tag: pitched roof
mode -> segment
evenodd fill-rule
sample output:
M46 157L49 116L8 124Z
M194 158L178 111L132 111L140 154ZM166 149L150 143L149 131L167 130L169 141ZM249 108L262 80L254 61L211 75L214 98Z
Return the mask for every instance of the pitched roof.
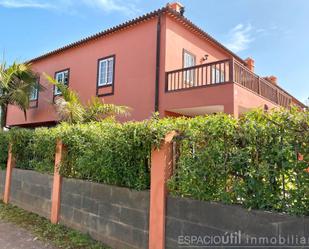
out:
M161 13L166 13L184 25L188 28L195 32L205 39L222 49L244 64L246 64L244 60L243 60L237 55L223 45L203 30L194 24L188 19L167 5L167 6L148 13L118 25L100 32L77 41L39 56L32 59L26 62L31 63L40 60L49 56L57 54L62 52L68 49L80 46L86 43L108 35L122 30L158 16Z

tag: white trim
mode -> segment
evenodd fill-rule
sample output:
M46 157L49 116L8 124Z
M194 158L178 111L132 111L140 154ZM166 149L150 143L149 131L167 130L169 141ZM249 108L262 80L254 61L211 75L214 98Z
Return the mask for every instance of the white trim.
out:
M31 93L30 94L29 99L30 101L34 101L38 100L38 94L39 82L39 78L37 78L36 82L35 87Z
M38 99L38 85L31 94L29 99L30 101L34 101Z
M114 57L108 57L110 58L106 58L99 61L99 65L98 80L97 84L99 87L113 84L114 66ZM104 67L106 68L103 68Z
M70 70L66 70L58 72L55 75L55 80L59 83L60 83L64 84L65 74L67 74L67 83L64 85L68 85L69 71ZM55 95L60 95L61 93L61 91L56 87L58 86L55 86L54 91L54 95L57 96ZM61 76L61 80L58 80L58 77Z
M183 54L184 58L183 57L184 64L184 68L192 67L196 65L196 59L195 55L192 54L186 51L185 50ZM195 77L195 73L193 68L192 70L185 71L185 77L184 82L188 84L194 84Z

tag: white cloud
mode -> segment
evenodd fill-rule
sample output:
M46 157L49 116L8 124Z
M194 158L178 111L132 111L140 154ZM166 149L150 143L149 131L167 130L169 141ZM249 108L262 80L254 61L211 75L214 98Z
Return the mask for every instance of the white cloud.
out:
M102 10L107 12L111 12L115 11L125 13L123 14L131 15L139 12L139 11L135 5L136 4L130 3L128 2L130 1L110 0L82 0L82 2L86 5L91 7L98 8L102 9Z
M52 8L52 5L48 3L45 2L45 3L39 1L29 0L0 0L0 6L8 8L39 8L43 9Z
M227 41L225 45L231 50L235 52L239 52L248 49L249 45L254 39L252 38L252 34L253 28L251 24L243 25L245 24L239 24L232 28L229 32Z
M46 1L40 0L0 0L0 7L11 8L32 8L49 9L58 10L62 12L64 11L74 12L78 12L79 8L83 8L87 7L89 8L98 9L105 12L120 12L128 16L136 14L140 12L135 4L135 1L115 0L81 0L77 1L67 0L44 0Z

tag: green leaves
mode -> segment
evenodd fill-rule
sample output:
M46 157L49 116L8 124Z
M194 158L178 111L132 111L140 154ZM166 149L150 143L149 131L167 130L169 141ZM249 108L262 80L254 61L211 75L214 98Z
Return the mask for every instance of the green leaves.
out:
M7 137L13 145L13 152L17 160L17 167L47 172L53 172L56 139L62 139L68 150L60 169L62 176L127 187L139 190L148 189L150 185L150 153L153 146L159 147L166 133L176 129L180 135L176 138L178 155L176 171L169 183L170 194L208 201L218 201L230 204L239 204L249 209L259 209L281 211L300 215L309 215L309 172L306 171L309 166L309 114L308 110L301 112L295 109L290 110L282 109L266 113L258 110L249 113L238 119L222 114L191 118L172 118L158 119L155 115L152 119L139 122L127 122L121 124L110 118L100 122L90 122L86 124L72 124L64 123L52 129L42 128L34 130L14 129L7 134L0 132L0 150L7 148ZM303 155L304 161L298 161L298 154ZM7 160L4 153L0 162Z
M240 204L248 208L282 211L294 214L303 214L308 215L309 205L309 174L306 170L309 166L309 149L308 145L309 137L309 114L308 110L302 112L292 108L291 110L281 109L265 113L260 110L253 111L236 120L225 115L221 115L205 117L199 117L185 121L186 125L183 130L183 138L180 142L180 156L178 162L178 167L175 174L169 183L171 194L203 200ZM304 162L297 161L298 152L304 156Z
M8 133L3 131L0 131L0 169L4 169L6 168L6 164L8 155L8 148L9 144L8 139Z
M91 99L85 107L84 120L85 123L93 121L99 121L104 119L108 117L121 116L125 116L129 114L130 108L129 108L125 106L119 106L112 104L105 104L101 99L96 97L92 97Z
M106 122L75 125L71 126L66 125L58 128L62 130L61 137L68 149L67 157L61 168L61 172L63 176L83 179L98 182L128 187L136 189L145 189L149 188L149 161L152 142L151 136L149 136L150 130L144 123L130 123L120 124L113 121L106 121Z
M14 128L9 131L8 137L9 141L12 145L12 152L16 160L16 168L40 171L38 172L52 173L54 169L54 160L56 140L58 136L57 130L53 129L43 128L39 128L35 130L31 130Z
M1 121L1 127L5 126L5 119L7 110L7 106L10 104L18 106L24 113L26 119L26 111L29 107L31 93L36 89L39 88L40 91L44 89L40 84L38 88L37 76L31 69L31 65L29 64L18 63L14 62L10 67L6 67L5 63L0 65L0 105L2 109L3 113L3 117Z
M101 99L97 97L93 97L87 104L88 105L83 105L79 97L78 93L70 89L65 85L58 82L50 76L45 74L45 76L49 82L57 87L61 92L61 96L56 97L55 101L55 105L58 116L61 121L66 122L70 124L87 123L95 121L100 121L106 118L122 115L128 115L130 108L123 106L119 106L112 104L105 104Z

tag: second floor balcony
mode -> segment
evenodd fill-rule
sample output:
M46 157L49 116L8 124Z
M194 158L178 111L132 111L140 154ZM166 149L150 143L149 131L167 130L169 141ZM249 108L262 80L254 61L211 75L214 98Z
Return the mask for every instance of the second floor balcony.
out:
M237 84L277 105L288 108L292 102L292 97L277 85L257 75L251 71L245 66L233 59L226 59L228 60L223 60L176 70L166 72L166 76L165 91L168 92L180 91L216 85L232 83Z

